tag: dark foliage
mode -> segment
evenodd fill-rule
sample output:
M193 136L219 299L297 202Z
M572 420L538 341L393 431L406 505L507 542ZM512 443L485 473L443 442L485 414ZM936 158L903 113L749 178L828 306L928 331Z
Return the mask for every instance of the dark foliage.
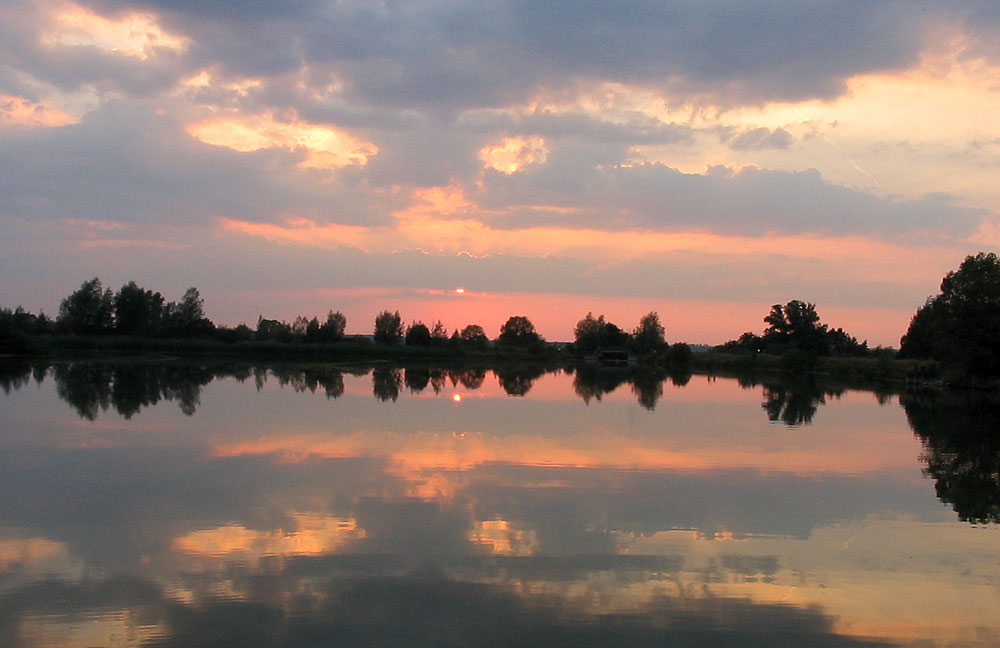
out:
M929 298L916 312L905 335L901 339L900 358L929 358L958 364L968 376L975 378L990 378L1000 375L1000 260L995 253L981 253L964 260L957 271L950 272L942 279L939 296Z
M815 304L793 300L784 305L775 304L763 321L769 325L760 337L748 331L736 339L718 347L720 351L781 355L791 352L788 363L790 370L809 370L813 362L807 358L821 356L862 356L868 353L867 342L859 342L840 328L830 330L827 324L821 323Z
M940 394L906 395L900 399L911 427L921 440L924 447L922 458L926 464L924 473L934 479L937 496L943 501L951 505L961 520L973 523L1000 523L1000 437L997 433L1000 428L1000 402L976 393L966 392L948 392Z

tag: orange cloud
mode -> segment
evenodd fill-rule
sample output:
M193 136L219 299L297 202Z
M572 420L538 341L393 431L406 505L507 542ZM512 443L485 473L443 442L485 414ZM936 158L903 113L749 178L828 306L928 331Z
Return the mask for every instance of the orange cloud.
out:
M159 26L153 14L138 12L129 13L114 19L107 18L92 12L77 4L66 2L55 5L49 28L41 36L41 43L48 47L89 46L130 57L146 60L154 57L158 48L179 51L187 47L188 39L170 34Z
M545 163L548 152L544 138L538 137L506 137L498 144L487 146L480 150L479 159L483 162L484 166L509 175L514 173L526 166Z
M57 127L76 123L80 121L58 108L49 106L44 103L32 101L16 95L0 94L0 124L37 127Z
M231 114L194 123L187 125L187 133L203 142L216 146L221 146L244 152L248 152L271 148L307 151L306 159L300 163L301 167L332 170L352 165L364 166L378 150L376 146L346 132L326 126L293 121L289 122L279 121L268 115L256 115L250 116Z

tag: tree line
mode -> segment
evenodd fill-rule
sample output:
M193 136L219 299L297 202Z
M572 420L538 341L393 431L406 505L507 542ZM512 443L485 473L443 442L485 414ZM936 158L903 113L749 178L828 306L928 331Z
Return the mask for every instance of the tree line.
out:
M204 315L204 303L197 288L188 288L179 300L167 302L160 293L145 289L130 281L114 292L94 277L64 299L54 320L42 313L34 314L22 308L0 308L0 351L13 352L30 347L30 338L39 335L116 336L163 338L210 338L225 342L256 341L337 343L346 339L347 318L339 311L329 310L324 320L300 316L291 322L259 317L255 330L244 324L234 327L217 326ZM941 282L939 294L928 298L916 311L900 343L899 358L934 360L958 368L963 375L977 381L1000 377L1000 260L993 252L967 256L957 270L948 273ZM777 355L807 369L811 358L828 356L849 357L895 354L893 349L870 348L840 328L833 328L822 322L813 303L793 300L773 305L763 320L766 326L760 335L749 331L715 349L720 352ZM472 323L449 334L440 320L430 325L416 320L405 326L399 311L384 310L375 317L370 339L376 344L478 350L494 347L539 352L549 346L526 315L511 316L500 328L497 338L491 341L482 326ZM630 332L590 312L576 324L571 350L585 356L616 348L646 360L673 361L690 357L691 349L685 344L668 345L657 312L649 312ZM354 336L355 341L368 341L368 336Z

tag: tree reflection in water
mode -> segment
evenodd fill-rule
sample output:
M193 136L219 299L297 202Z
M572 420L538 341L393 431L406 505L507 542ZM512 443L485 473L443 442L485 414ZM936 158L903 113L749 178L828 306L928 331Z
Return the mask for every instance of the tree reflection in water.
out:
M505 366L494 369L494 372L501 386L508 395L515 396L524 396L529 392L535 380L548 371L543 366Z
M791 427L806 425L811 423L820 405L825 404L828 397L839 398L843 393L843 389L822 386L810 378L796 380L768 381L763 384L763 401L761 406L765 411L770 422L782 422ZM745 381L740 384L745 386Z
M373 370L372 374L373 388L374 396L380 401L385 402L390 401L395 402L399 397L401 388L403 384L403 379L402 370L395 368L380 367Z
M624 384L629 384L640 405L647 410L654 410L663 393L664 382L669 378L675 386L684 386L690 381L691 371L681 369L669 373L660 369L644 367L627 369L621 369L584 365L577 369L574 381L574 390L588 405L591 400L600 401L603 395L614 391Z
M926 394L906 394L900 398L913 432L922 440L924 448L921 458L926 464L924 474L934 479L936 494L942 501L951 505L961 520L973 523L1000 523L1000 402L995 398L969 392L947 392Z
M188 365L122 363L114 364L94 362L74 362L54 365L53 373L59 396L68 402L83 419L94 420L101 411L106 411L111 407L127 420L143 409L165 399L177 402L184 413L189 415L193 414L199 402L201 388L217 377L216 372L200 366Z

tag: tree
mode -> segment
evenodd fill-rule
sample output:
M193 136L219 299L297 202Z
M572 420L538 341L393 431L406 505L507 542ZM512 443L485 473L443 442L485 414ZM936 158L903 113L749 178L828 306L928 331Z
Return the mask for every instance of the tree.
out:
M266 319L260 316L258 320L255 336L257 340L268 341L286 341L291 339L292 335L291 326L285 322L271 319Z
M619 347L626 346L630 341L630 336L612 323L605 321L603 314L597 318L593 317L592 313L588 312L587 316L578 322L574 330L576 349L583 354L593 352L603 347Z
M603 314L596 318L593 317L592 312L588 312L586 316L577 322L574 331L574 342L577 350L581 353L590 353L597 350L601 343L602 334L606 323Z
M320 337L321 326L317 317L314 317L308 321L305 332L306 341L313 342L319 341Z
M658 353L664 351L668 347L665 337L665 329L661 324L657 313L653 311L642 317L639 324L633 332L632 336L633 342L633 347L637 353L642 354Z
M142 289L133 280L121 287L114 297L115 323L116 332L123 335L132 335L151 336L159 333L164 309L164 299L160 293Z
M61 301L57 323L60 328L74 334L87 335L103 334L111 331L114 323L114 299L111 289L103 289L100 279L96 277L83 283L79 289Z
M525 347L541 343L543 339L535 330L534 326L528 318L524 316L511 316L500 329L500 334L498 338L498 342L511 345Z
M346 327L346 317L339 311L334 312L332 310L328 312L326 320L320 327L320 338L326 341L335 342L339 341L343 339Z
M435 346L446 346L449 340L449 337L446 328L440 320L435 322L431 331L432 344Z
M981 378L1000 376L1000 260L995 253L982 253L967 256L958 269L947 274L941 282L939 295L928 299L916 312L905 335L901 339L900 357L923 357L955 362L961 366L969 376Z
M426 347L431 345L432 341L431 333L427 326L421 322L414 322L407 328L405 336L405 343L409 346L415 346Z
M815 304L793 300L783 307L779 304L773 305L771 311L763 320L769 325L764 334L765 343L771 346L784 346L822 355L826 355L825 340L827 325L819 323L820 319L815 309Z
M865 355L868 351L867 342L860 343L841 329L829 330L828 325L821 323L814 304L793 299L784 305L774 304L764 320L768 325L761 337L747 331L738 339L726 343L719 348L726 351L759 352L780 355L791 352L807 366L812 364L816 356L843 355Z
M292 324L292 332L293 336L304 338L306 337L309 326L309 319L304 316L300 315L295 318Z
M488 346L489 341L482 326L475 324L469 324L462 329L458 336L462 344L473 348L484 349Z
M404 331L399 310L392 313L388 311L384 311L375 317L374 334L374 339L376 343L390 345L397 344L403 339Z
M185 291L180 303L171 302L166 309L165 327L167 334L187 337L191 337L205 334L214 329L214 324L205 316L203 308L204 302L197 288L191 287Z

